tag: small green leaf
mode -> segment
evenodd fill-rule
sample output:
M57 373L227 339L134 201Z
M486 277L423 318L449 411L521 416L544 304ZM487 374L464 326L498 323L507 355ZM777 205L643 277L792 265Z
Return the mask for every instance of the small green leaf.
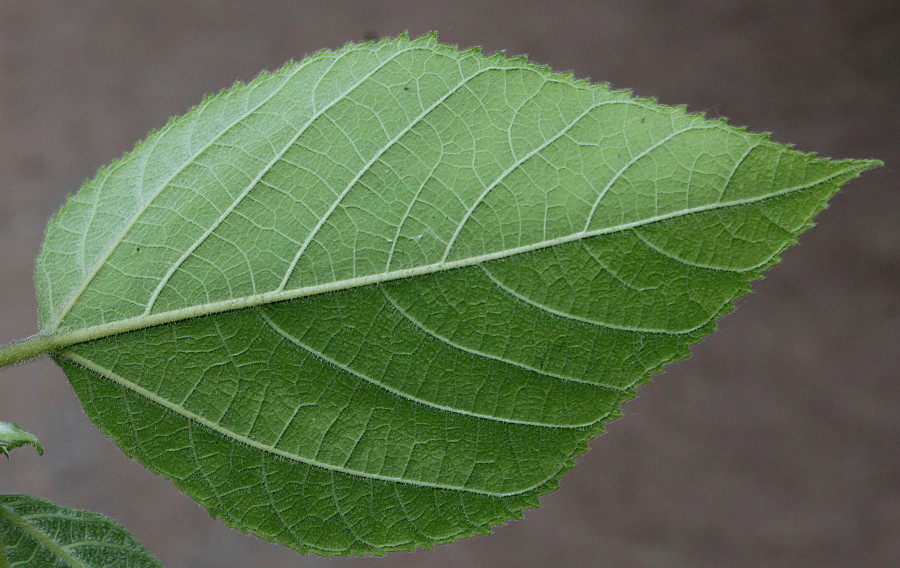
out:
M33 445L37 451L39 455L43 455L43 449L38 439L34 436L17 425L12 423L0 422L0 451L8 457L8 451L14 448L24 445Z
M25 495L0 495L0 562L4 552L7 566L15 568L161 568L162 564L132 538L126 530L102 515L64 507L48 501Z
M639 386L664 365L682 357L800 234L841 185L877 162L819 159L724 123L552 72L523 60L458 51L429 36L357 45L315 55L206 99L87 182L50 223L37 265L41 331L93 421L128 454L173 482L227 524L298 549L323 554L374 554L445 542L488 530L538 503Z

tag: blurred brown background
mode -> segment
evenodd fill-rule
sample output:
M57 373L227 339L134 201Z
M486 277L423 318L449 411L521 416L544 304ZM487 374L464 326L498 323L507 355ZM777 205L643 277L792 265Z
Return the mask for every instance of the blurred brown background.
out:
M828 157L882 158L888 165L849 185L801 241L709 339L694 349L695 358L674 366L646 387L554 493L543 498L543 507L491 535L415 553L395 553L384 559L325 559L306 557L226 528L173 487L126 458L88 422L61 372L45 359L0 373L0 419L17 422L41 438L48 454L41 458L26 447L0 463L0 492L24 492L109 515L127 527L170 567L540 567L899 566L900 562L900 382L898 378L898 286L900 271L897 176L900 90L900 4L890 1L537 1L128 2L111 0L70 2L3 1L0 12L0 344L37 331L31 271L46 221L84 178L132 147L134 142L213 91L316 50L367 37L439 30L443 41L530 56L531 60L674 104L720 117Z

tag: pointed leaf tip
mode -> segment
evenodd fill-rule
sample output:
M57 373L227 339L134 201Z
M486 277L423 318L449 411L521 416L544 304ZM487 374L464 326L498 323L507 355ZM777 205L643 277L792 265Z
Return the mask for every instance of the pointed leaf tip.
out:
M43 449L38 439L31 434L15 424L4 422L0 422L0 452L9 457L8 451L23 445L30 445L34 446L39 455L43 455Z

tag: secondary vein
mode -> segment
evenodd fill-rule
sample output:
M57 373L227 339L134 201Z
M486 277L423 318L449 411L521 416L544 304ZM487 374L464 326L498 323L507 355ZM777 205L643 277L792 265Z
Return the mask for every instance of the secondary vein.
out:
M452 490L500 497L514 495L526 492L546 482L550 477L522 490L506 493L495 492L460 486L382 475L339 466L298 455L269 445L232 431L203 417L144 388L91 360L69 350L61 350L57 354L93 373L117 384L149 401L158 405L196 424L213 431L235 441L271 455L312 466L353 476L417 486Z
M858 168L849 167L808 183L779 190L766 195L684 209L631 222L589 231L582 231L513 248L446 262L437 262L412 268L361 276L315 285L233 298L143 316L139 316L67 331L56 331L0 350L0 364L11 364L25 359L12 356L10 350L28 348L31 354L26 359L79 343L137 330L184 320L321 294L334 292L472 266L606 234L614 233L685 215L755 203L816 186L853 171Z

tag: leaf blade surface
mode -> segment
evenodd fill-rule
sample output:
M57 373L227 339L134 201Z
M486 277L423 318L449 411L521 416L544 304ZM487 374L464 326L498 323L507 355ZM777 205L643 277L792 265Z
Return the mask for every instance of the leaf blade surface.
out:
M640 385L667 363L682 358L796 237L841 185L875 163L821 160L716 121L563 76L521 60L456 51L428 36L360 45L315 55L207 99L88 182L51 223L37 267L42 331L80 338L56 354L92 419L130 455L169 479L229 524L307 552L357 554L429 545L484 531L536 504Z
M145 549L123 528L102 515L65 507L45 500L25 495L0 495L0 542L3 546L1 553L10 567L104 568L108 567L133 568L161 568L162 564Z
M17 447L24 445L30 445L34 446L39 455L43 455L43 449L39 440L33 435L26 431L16 424L4 422L0 422L0 450L4 455L9 456L8 451Z

